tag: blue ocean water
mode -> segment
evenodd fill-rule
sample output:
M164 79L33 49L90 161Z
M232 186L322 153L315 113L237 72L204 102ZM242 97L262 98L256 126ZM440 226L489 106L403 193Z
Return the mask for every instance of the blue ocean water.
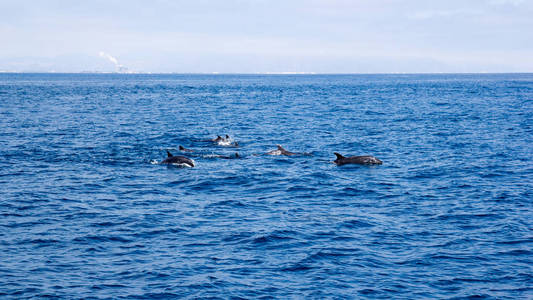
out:
M263 298L481 298L533 298L533 206L533 74L352 75L184 75L54 74L0 74L0 298L151 298ZM201 151L192 155L196 168L176 168L153 163L165 159L167 149L178 156L178 145ZM372 154L385 162L380 166L335 166L333 151L348 155ZM274 149L277 143L294 152L311 152L313 156L286 157L258 155ZM239 148L220 147L201 140L228 134L241 144ZM231 155L238 151L242 159L220 159L213 155Z

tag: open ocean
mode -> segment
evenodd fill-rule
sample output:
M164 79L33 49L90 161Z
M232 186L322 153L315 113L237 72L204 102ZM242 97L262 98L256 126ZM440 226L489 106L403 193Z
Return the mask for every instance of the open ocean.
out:
M0 299L44 298L63 299L170 299L175 298L248 299L431 298L532 299L533 286L533 74L338 75L133 75L111 74L0 74ZM177 168L154 163L166 159L166 150L180 156L179 145L201 151L193 156L196 168ZM384 162L379 166L335 166L333 152L349 155L373 154ZM313 156L286 157L258 155L274 149L277 143L294 152L311 152ZM228 134L240 143L240 148L218 147L202 140ZM214 156L237 153L242 159L222 159Z

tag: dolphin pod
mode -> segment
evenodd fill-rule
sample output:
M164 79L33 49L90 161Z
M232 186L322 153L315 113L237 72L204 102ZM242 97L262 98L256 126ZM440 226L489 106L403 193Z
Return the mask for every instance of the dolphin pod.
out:
M339 166L348 164L367 165L380 165L384 163L381 160L371 155L355 156L350 156L346 157L336 152L334 152L336 159L331 162ZM164 164L180 165L188 167L194 167L196 162L184 156L174 156L167 150L167 158L160 162ZM292 152L288 151L278 144L276 150L272 150L264 154L267 155L273 155L278 156L282 155L287 156L311 156L312 154L304 152ZM216 145L237 147L240 145L236 142L232 142L230 136L226 134L225 137L218 136L214 139L206 140L215 143ZM233 155L214 155L209 157L228 159L241 158L240 154L236 153ZM179 150L183 152L197 152L194 150L185 148L180 145Z

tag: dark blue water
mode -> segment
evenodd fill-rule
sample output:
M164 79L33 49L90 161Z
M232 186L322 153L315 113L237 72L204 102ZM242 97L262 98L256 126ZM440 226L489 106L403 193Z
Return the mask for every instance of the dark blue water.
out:
M0 297L18 299L35 297L64 298L331 298L533 298L533 74L467 75L333 75L326 76L178 75L2 74L0 80ZM195 168L177 168L152 163L165 158L167 149L177 155L179 145L198 150ZM380 166L335 166L333 151L348 155L373 154L385 163ZM227 133L242 145L238 148L226 148L199 141ZM274 149L277 143L294 152L311 152L314 156L282 157L255 155ZM228 160L212 157L216 154L229 155L237 151L245 158Z

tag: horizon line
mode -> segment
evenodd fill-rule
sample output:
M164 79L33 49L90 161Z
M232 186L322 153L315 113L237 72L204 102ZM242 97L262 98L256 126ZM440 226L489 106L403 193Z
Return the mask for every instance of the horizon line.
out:
M90 71L66 72L44 71L8 71L0 70L0 74L79 74L102 75L107 75L111 74L116 75L418 75L461 74L467 75L468 74L475 74L479 75L488 74L533 74L533 71L515 72L354 72L338 73L330 72L326 73L314 72L226 72L150 72L112 72Z

